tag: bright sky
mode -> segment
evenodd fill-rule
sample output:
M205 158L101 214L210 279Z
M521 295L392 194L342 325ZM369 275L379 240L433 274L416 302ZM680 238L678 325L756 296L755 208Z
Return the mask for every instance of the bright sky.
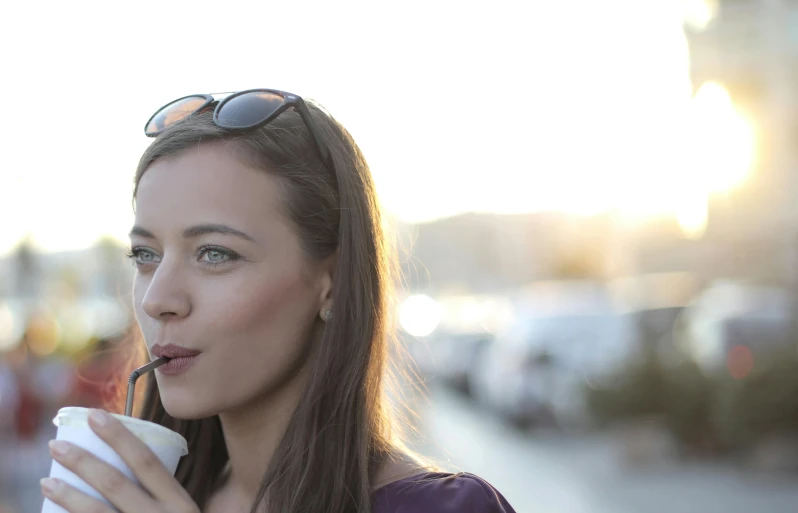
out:
M682 5L672 0L447 1L409 0L399 3L355 2L209 2L172 0L130 2L13 2L0 16L4 85L3 163L0 175L0 254L29 232L44 250L83 248L105 233L124 239L132 221L130 194L136 161L150 140L143 135L143 124L158 106L185 94L267 87L286 90L318 100L350 129L368 157L385 206L406 221L422 221L466 211L522 212L553 208L587 213L609 208L670 211L681 199L691 177L683 165L683 130L690 96L686 45L681 30Z

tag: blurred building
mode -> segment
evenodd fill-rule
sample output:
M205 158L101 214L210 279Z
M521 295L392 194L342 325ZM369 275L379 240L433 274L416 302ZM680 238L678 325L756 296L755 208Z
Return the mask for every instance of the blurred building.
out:
M616 227L611 215L585 217L558 212L540 212L531 214L509 215L470 213L406 228L401 238L402 273L410 290L425 290L435 292L501 293L536 280L554 278L601 278L629 272L624 257L624 248L616 236Z
M691 78L695 92L708 82L719 83L728 91L735 106L754 122L758 136L756 168L745 186L711 202L705 244L705 259L713 264L705 269L719 276L735 276L783 283L785 279L795 283L798 266L798 150L798 101L798 0L707 0L715 14L705 27L686 27L689 49Z

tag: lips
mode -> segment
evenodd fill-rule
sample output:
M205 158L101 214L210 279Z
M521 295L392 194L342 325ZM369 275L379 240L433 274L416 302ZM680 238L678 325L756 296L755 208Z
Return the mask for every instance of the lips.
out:
M201 351L196 350L183 347L172 344L163 345L155 344L150 351L157 357L162 359L163 357L172 359L177 358L186 358L199 355Z

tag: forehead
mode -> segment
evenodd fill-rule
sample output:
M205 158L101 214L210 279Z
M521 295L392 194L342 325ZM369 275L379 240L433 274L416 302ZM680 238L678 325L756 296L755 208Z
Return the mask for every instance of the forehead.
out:
M141 177L136 196L136 224L148 229L167 228L182 229L186 225L201 222L232 223L236 228L252 230L279 218L281 197L278 179L265 172L248 167L233 156L228 148L220 144L205 144L154 162Z

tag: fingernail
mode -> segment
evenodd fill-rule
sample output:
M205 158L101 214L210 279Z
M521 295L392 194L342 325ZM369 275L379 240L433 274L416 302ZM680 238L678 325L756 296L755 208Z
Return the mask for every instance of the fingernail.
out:
M45 496L50 497L56 495L60 486L60 482L58 480L51 478L42 478L40 481L40 485Z
M108 422L109 417L104 411L100 410L91 410L89 414L89 420L95 425L99 427L105 426Z
M49 442L49 446L52 453L56 455L63 455L67 453L70 447L70 443L59 440L52 440Z

